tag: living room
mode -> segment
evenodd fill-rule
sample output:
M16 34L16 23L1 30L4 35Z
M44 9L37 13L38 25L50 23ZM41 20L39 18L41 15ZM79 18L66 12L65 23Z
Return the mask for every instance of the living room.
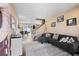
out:
M79 23L79 3L14 3L8 4L8 3L6 4L0 4L0 12L1 10L0 15L1 16L0 18L1 20L0 21L2 25L1 25L2 27L0 28L2 28L0 34L1 38L0 41L1 46L0 44L0 53L1 51L0 55L2 56L6 55L4 56L78 56L79 54L79 27L78 29ZM5 26L2 26L3 24Z

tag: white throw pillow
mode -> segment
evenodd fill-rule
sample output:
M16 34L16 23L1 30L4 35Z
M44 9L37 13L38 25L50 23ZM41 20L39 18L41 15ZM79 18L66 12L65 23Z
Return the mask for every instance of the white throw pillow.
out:
M50 34L48 33L46 33L46 37L50 37Z
M69 40L68 42L67 40L67 43L71 43L76 41L71 37Z
M64 37L62 38L61 38L59 42L63 42L66 43L69 39L69 37L65 37L67 38Z
M55 34L52 36L54 37L52 38L57 40L59 36L59 34Z
M66 37L65 40L62 41L66 43L69 39L69 37Z
M59 42L62 42L66 39L64 37L60 39Z

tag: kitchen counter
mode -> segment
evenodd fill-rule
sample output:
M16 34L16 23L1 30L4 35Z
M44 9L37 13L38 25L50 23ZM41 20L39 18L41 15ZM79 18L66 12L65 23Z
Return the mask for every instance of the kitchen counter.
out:
M19 38L23 37L19 34L14 34L16 35L12 35L11 38Z

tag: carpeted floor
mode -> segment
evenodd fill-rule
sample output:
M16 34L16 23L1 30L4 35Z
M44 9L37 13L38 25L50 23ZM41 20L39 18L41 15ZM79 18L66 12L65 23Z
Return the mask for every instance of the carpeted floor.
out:
M57 47L53 46L50 44L46 43L42 44L38 42L34 42L26 44L26 56L70 56L72 55L68 53Z

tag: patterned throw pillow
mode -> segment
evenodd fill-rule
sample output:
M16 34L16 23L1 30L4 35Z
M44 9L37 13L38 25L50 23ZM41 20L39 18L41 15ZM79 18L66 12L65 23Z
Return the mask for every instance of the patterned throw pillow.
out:
M69 37L65 37L67 38L64 37L62 38L61 38L59 42L63 42L66 43L69 39Z
M64 37L60 39L59 42L70 43L75 42L75 41L71 36L70 40L69 37L64 38Z
M75 41L72 37L66 42L69 43L75 42Z
M69 37L66 37L65 40L62 41L66 43L69 39Z
M64 37L60 39L59 42L62 42L66 39Z

